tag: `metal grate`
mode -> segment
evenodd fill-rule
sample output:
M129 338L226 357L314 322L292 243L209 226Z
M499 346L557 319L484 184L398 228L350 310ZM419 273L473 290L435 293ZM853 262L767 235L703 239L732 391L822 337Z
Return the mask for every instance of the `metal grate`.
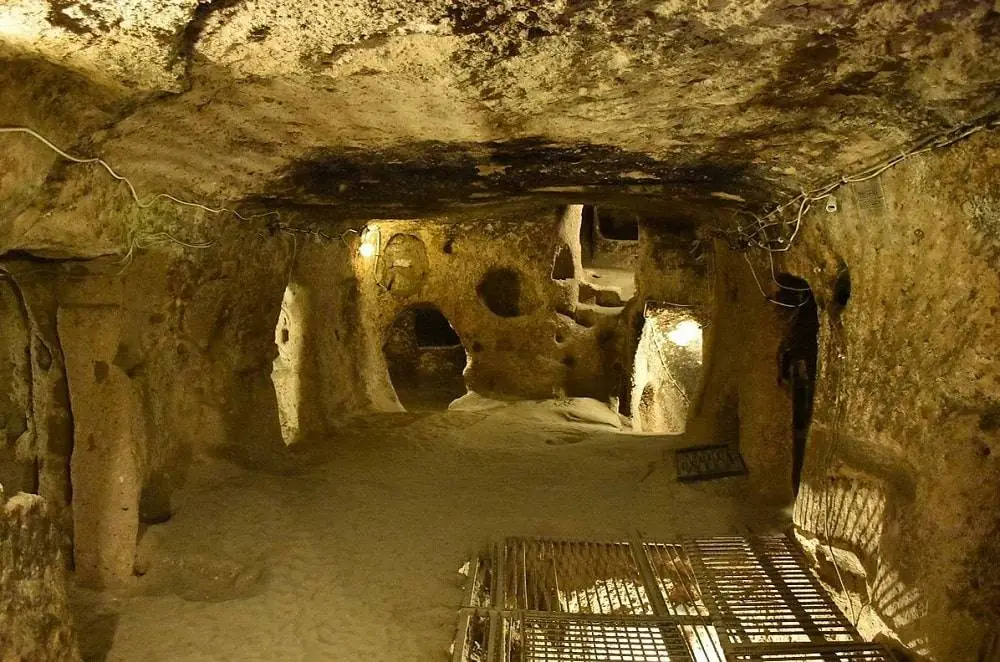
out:
M697 575L704 590L710 593L717 609L725 637L734 645L803 642L849 642L858 640L856 632L805 566L804 561L793 548L794 544L784 537L768 537L749 539L733 537L694 541L689 548L689 556L693 559Z
M709 445L679 449L675 452L677 471L677 480L684 482L699 481L746 474L746 467L742 458L737 449L728 445Z
M809 662L813 660L824 662L893 662L893 658L882 647L869 644L840 644L836 646L819 647L815 646L792 651L777 652L764 650L741 653L734 653L730 659L739 662Z
M490 615L469 610L463 610L459 617L458 632L452 657L453 662L487 662L489 658L490 634Z
M706 617L710 614L697 583L693 568L682 546L676 545L645 543L643 547L653 573L655 582L664 600L667 610L671 615L686 616L699 616Z
M503 559L502 591L504 598L501 608L581 614L630 615L653 615L654 611L639 568L629 543L609 543L521 539L509 539L501 547L498 553Z
M876 177L872 179L852 184L851 188L854 198L859 210L864 213L870 215L878 215L884 212L885 208L885 204L884 193L880 177Z
M453 662L654 661L725 662L888 662L892 660L882 648L864 642L809 571L795 543L785 537L740 538L701 539L681 544L510 539L495 547L493 557L477 561L460 621Z
M684 638L690 658L699 662L725 662L717 629L710 617L713 612L710 608L711 600L702 594L691 563L683 547L675 544L645 543L643 547L653 580L662 598L662 611L678 619L677 627Z
M501 660L505 662L596 662L610 660L618 662L663 662L671 660L690 660L685 643L675 624L668 621L639 617L625 618L594 615L581 616L534 613L514 613L504 618L504 640Z

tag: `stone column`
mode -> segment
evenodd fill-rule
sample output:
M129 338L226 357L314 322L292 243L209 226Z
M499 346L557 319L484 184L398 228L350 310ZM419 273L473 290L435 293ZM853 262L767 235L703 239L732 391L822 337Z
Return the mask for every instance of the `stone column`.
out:
M138 508L141 480L137 451L142 432L141 416L134 390L127 375L115 362L123 320L122 309L112 304L61 308L58 314L58 330L64 353L71 400L75 441L70 467L73 490L74 552L77 579L83 584L98 587L123 584L132 577L139 521Z

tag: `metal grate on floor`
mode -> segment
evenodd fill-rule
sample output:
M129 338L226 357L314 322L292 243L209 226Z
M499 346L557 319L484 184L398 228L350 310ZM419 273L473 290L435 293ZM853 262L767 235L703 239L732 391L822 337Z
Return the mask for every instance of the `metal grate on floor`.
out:
M618 615L653 615L654 611L639 568L629 543L607 543L526 539L509 539L498 549L494 556L502 559L503 574L497 577L502 580L503 608L560 613Z
M675 453L678 482L689 482L721 478L746 474L747 470L742 457L736 448L728 445L708 445L678 449Z
M769 662L888 662L892 660L882 648L864 642L809 571L796 543L784 537L698 539L680 545L638 541L605 543L511 538L495 547L490 557L479 561L470 577L470 591L461 614L453 662L616 661Z
M675 624L652 618L632 617L626 618L589 615L585 617L534 613L512 613L504 618L504 641L501 659L505 662L595 662L609 660L620 662L658 662L666 660L689 660L685 643Z
M883 647L867 644L860 644L854 645L842 644L835 647L817 647L805 648L795 651L775 652L762 650L744 653L734 653L730 659L739 662L809 662L815 660L821 662L894 662L892 658Z
M740 538L735 537L693 541L687 548L704 588L710 594L717 610L719 622L728 641L734 645L811 642L816 643L857 641L859 637L851 624L843 615L806 566L794 543L784 537Z

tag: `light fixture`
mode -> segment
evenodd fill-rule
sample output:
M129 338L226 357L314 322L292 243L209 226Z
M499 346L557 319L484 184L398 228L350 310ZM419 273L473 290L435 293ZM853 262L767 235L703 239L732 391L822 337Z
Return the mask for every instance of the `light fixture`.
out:
M686 347L700 341L702 336L701 327L697 322L691 319L686 319L676 324L667 334L668 339L675 344L682 347Z
M370 258L374 256L378 253L379 233L377 229L367 225L361 233L361 243L357 251L361 257Z

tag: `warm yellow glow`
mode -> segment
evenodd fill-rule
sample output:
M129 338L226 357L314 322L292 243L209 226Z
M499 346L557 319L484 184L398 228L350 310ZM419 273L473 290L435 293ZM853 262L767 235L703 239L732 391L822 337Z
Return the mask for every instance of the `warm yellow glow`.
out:
M370 258L378 255L380 242L380 233L378 228L370 225L363 229L360 236L361 240L361 244L358 248L358 252L361 257Z
M302 395L301 374L304 357L304 326L307 315L306 305L308 301L305 290L295 284L289 284L284 293L279 319L275 331L275 344L278 354L274 361L271 377L277 399L279 421L283 440L287 446L296 443L300 437L300 407Z
M6 8L0 9L0 35L12 40L16 40L32 38L37 36L39 32L37 22L34 16L31 16L22 8L15 7Z
M668 339L675 344L682 347L687 347L701 340L701 327L696 321L689 319L680 322L676 325L667 334Z

